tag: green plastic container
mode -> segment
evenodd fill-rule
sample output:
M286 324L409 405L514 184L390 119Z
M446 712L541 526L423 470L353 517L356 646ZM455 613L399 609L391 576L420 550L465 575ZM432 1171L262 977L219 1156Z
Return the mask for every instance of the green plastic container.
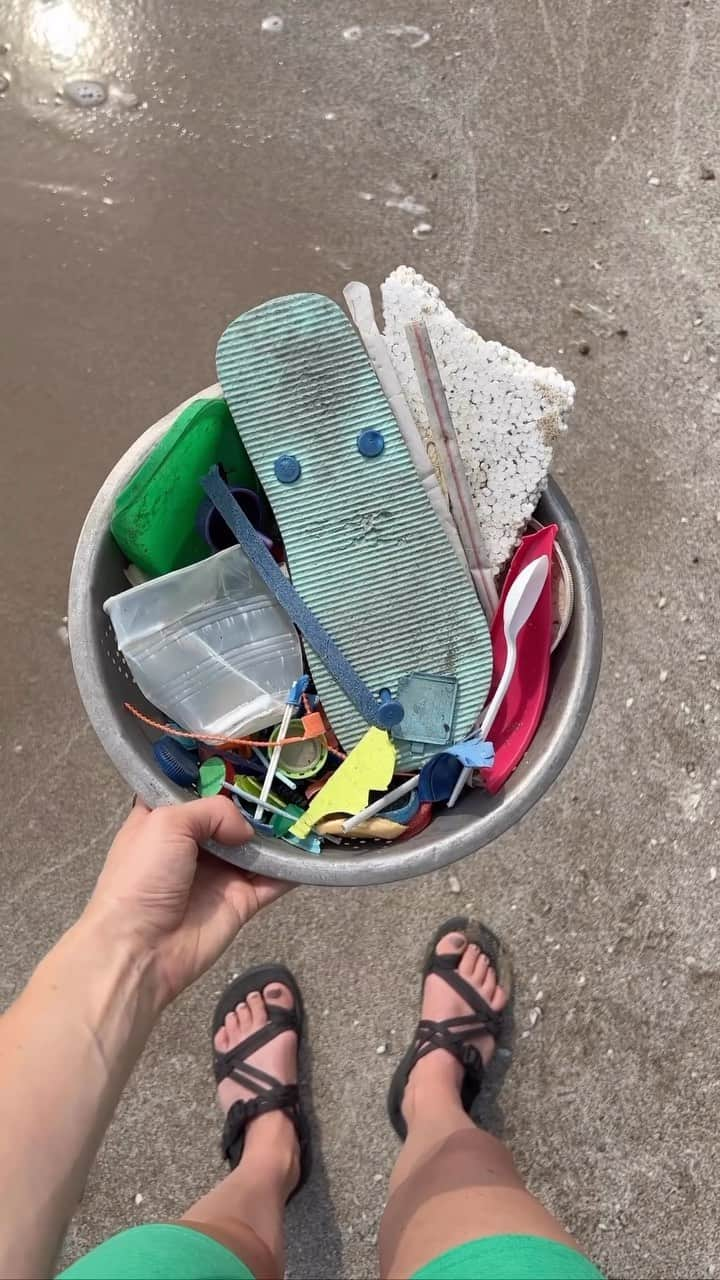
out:
M215 464L222 466L230 484L258 490L258 481L226 403L222 398L193 400L184 410L150 453L116 501L111 522L111 533L129 561L154 578L208 557L212 552L195 527L196 510L205 497L198 480Z

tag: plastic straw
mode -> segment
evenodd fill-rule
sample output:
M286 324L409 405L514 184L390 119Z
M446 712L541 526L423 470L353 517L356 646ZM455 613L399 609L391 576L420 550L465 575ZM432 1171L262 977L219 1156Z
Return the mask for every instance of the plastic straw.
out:
M500 602L480 530L442 380L428 330L424 321L417 321L407 325L405 330L413 363L425 406L429 425L448 493L451 509L474 583L487 618L490 623Z
M300 705L303 694L307 688L309 681L307 675L303 675L293 683L287 695L286 704L279 730L278 737L281 741L285 737L291 720ZM254 815L256 821L261 821L269 792L279 764L282 747L278 741L271 751L267 769Z
M275 777L281 781L289 788L293 790L297 790L297 785L295 781L288 776L285 772L278 767L275 772ZM263 766L266 770L268 765L268 760L265 754L258 748L253 748L253 754ZM283 744L281 741L281 748Z
M230 792L251 804L257 804L258 797L247 792L233 784L226 781L223 785L222 789ZM262 809L285 818L292 818L291 814L266 800Z
M349 833L364 821L390 806L394 802L418 788L419 774L402 783L392 791L387 793L358 813L347 819L343 825L343 833Z
M407 402L385 340L376 323L370 290L364 283L353 281L344 288L343 293L348 309L376 373L378 380L387 399L424 490L444 528L456 554L461 563L467 566L467 558L445 498L438 483L420 431Z

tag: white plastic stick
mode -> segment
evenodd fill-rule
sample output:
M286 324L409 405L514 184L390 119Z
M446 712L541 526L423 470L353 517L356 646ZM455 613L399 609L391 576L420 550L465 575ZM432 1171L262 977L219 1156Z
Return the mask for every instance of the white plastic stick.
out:
M228 791L246 801L252 804L257 802L258 797L226 781L223 784L223 789ZM266 800L263 805L263 809L271 813L287 818L291 816L287 811L282 809L270 802Z
M478 737L482 740L486 739L491 730L514 674L517 658L517 636L535 608L550 570L549 556L541 555L524 567L509 588L503 607L503 626L506 645L506 657L502 675L495 693L482 718L477 729L468 737ZM458 779L448 802L448 808L453 808L472 772L472 767L464 767Z
M471 736L483 740L487 738L505 696L515 669L516 645L514 640L507 650L508 655L501 679L492 700L487 709L477 732ZM448 802L447 808L453 808L472 773L472 767L466 765L459 776Z
M275 777L281 781L289 788L293 790L297 790L297 785L295 781L288 776L284 771L277 767L275 771ZM252 748L253 753L266 769L268 762L262 751L258 748Z
M278 738L270 754L267 770L256 807L254 816L256 821L261 821L264 809L269 807L266 802L279 763L282 747L281 743L286 736L289 724L295 709L294 703L288 702L285 707L278 734Z
M467 567L467 561L461 541L426 450L423 438L408 405L384 338L376 323L370 290L364 283L354 281L346 285L343 292L348 309L373 366L424 489L444 529L459 560Z
M448 494L451 509L472 577L487 619L490 623L500 603L486 548L483 543L481 532L460 452L442 380L428 330L424 321L417 321L407 325L405 330L411 356L427 413L428 421Z
M402 783L392 791L387 793L358 813L352 816L345 821L342 828L344 833L350 832L368 818L374 816L388 807L395 801L410 793L417 788L419 781L419 774Z

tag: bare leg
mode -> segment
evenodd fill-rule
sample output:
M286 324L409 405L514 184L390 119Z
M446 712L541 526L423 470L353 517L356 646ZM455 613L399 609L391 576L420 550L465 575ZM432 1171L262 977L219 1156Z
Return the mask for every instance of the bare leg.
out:
M462 1068L449 1052L437 1048L413 1067L402 1108L409 1132L398 1157L390 1182L389 1199L380 1231L381 1276L401 1280L449 1249L484 1236L503 1234L540 1235L576 1248L574 1240L526 1189L507 1150L498 1140L477 1128L463 1110L460 1099ZM458 933L441 940L438 952L464 951L458 971L479 990L493 1010L500 1011L508 1000L487 957ZM439 1020L472 1012L466 1002L437 975L429 975L424 988L422 1017ZM494 1038L488 1034L475 1041L486 1063L494 1051Z
M235 1169L183 1215L183 1224L210 1235L239 1256L257 1280L279 1280L284 1271L284 1205L299 1176L299 1154L294 1125L284 1113L273 1112L253 1119L248 1128L242 1159ZM286 987L274 983L262 993L253 993L227 1018L216 1039L217 1048L225 1053L267 1022L265 999L274 1004L292 1007L292 995ZM250 1056L248 1061L288 1084L297 1079L297 1046L295 1033L288 1030ZM229 1079L221 1082L218 1092L220 1103L226 1113L235 1100L252 1096L249 1091Z

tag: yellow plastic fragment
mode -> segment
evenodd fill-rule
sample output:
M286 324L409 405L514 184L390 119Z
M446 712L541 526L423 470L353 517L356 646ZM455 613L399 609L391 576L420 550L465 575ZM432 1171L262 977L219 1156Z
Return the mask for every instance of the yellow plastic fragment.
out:
M371 727L352 750L333 775L312 800L309 807L290 829L291 834L303 837L307 835L318 821L329 814L356 814L367 806L370 790L385 791L393 778L396 759L396 749L387 732L376 727Z

